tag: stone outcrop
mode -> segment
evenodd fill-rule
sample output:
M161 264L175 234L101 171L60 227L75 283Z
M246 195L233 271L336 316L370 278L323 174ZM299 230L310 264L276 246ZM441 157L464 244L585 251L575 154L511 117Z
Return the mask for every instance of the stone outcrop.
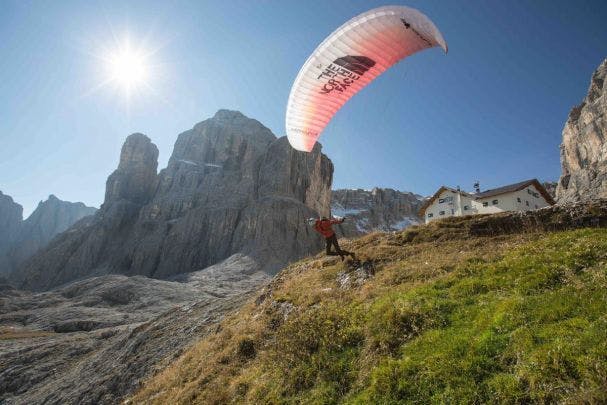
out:
M563 131L563 140L561 146L561 158L562 172L556 192L558 204L607 197L607 87L606 83L607 69L607 58L593 74L587 96L581 104L571 110Z
M346 222L336 227L341 234L346 237L352 237L376 231L397 231L420 222L418 211L423 202L423 197L412 193L398 191L386 188L375 188L371 191L362 189L352 190L345 189L332 191L331 214L338 217L346 217Z
M75 203L63 201L52 195L45 201L41 201L35 211L23 222L22 217L22 207L18 204L14 203L10 197L0 193L0 275L8 273L39 250L43 248L58 234L64 231L79 220L96 212L96 208L88 207L80 202Z
M137 204L142 204L147 203L155 191L157 178L158 150L148 137L142 134L136 133L127 137L121 151L120 159L118 168L109 176L106 183L105 204L111 204L114 202L123 200Z
M278 139L262 124L235 111L220 110L214 117L197 124L194 128L179 135L167 167L155 176L157 150L147 137L137 134L129 136L122 150L119 168L109 177L106 187L106 199L99 212L90 220L82 221L55 239L47 249L31 258L16 276L15 282L27 289L46 289L74 280L97 275L113 273L164 278L201 269L218 262L236 253L246 254L256 260L265 271L274 272L289 261L312 253L320 248L320 239L306 222L307 217L328 214L333 167L318 144L311 153L293 151L285 137Z

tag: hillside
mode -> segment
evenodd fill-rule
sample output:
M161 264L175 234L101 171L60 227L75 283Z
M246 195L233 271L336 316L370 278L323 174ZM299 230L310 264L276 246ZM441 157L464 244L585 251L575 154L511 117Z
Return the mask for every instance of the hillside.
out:
M395 403L495 403L595 403L607 401L607 228L607 201L563 207L554 207L528 213L513 213L444 220L392 234L375 233L344 244L359 254L360 262L344 262L319 256L295 263L282 272L250 302L223 320L213 333L202 338L168 368L153 377L128 403Z

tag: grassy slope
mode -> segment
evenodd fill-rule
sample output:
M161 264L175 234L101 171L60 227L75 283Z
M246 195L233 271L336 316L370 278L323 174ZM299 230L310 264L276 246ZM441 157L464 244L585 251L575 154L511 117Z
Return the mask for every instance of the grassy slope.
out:
M426 241L417 229L397 235L374 234L352 242L347 246L375 263L376 275L358 288L340 289L336 280L339 273L349 268L340 262L319 257L297 263L281 273L261 297L225 319L216 333L201 339L174 364L147 382L132 400L136 402L175 403L398 403L442 403L607 402L607 229L586 229L546 234L528 234L458 240Z

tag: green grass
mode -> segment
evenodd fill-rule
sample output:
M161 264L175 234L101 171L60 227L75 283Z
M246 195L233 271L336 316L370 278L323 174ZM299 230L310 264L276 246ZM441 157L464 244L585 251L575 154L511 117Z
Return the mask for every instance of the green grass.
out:
M334 284L335 275L344 268L339 262L325 267L322 261L308 261L292 267L275 286L273 298L259 305L251 304L226 321L222 332L204 339L169 369L150 381L134 400L161 402L169 398L182 403L345 403L358 404L381 403L607 403L607 229L584 229L559 233L464 240L443 243L397 244L391 238L374 236L352 244L364 255L383 257L375 278L359 289L340 291ZM255 355L244 360L236 354L243 335L255 345ZM284 320L278 319L275 302L289 303L296 309ZM318 285L332 289L322 295Z

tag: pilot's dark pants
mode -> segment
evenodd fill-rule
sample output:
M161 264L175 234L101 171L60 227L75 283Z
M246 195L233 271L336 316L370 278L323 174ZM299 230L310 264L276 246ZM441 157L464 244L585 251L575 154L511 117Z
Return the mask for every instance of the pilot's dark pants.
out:
M326 239L326 254L330 256L342 256L351 255L351 253L347 251L341 249L338 243L337 237L334 233L333 235L327 238ZM331 250L332 245L335 249L335 252L331 251Z

